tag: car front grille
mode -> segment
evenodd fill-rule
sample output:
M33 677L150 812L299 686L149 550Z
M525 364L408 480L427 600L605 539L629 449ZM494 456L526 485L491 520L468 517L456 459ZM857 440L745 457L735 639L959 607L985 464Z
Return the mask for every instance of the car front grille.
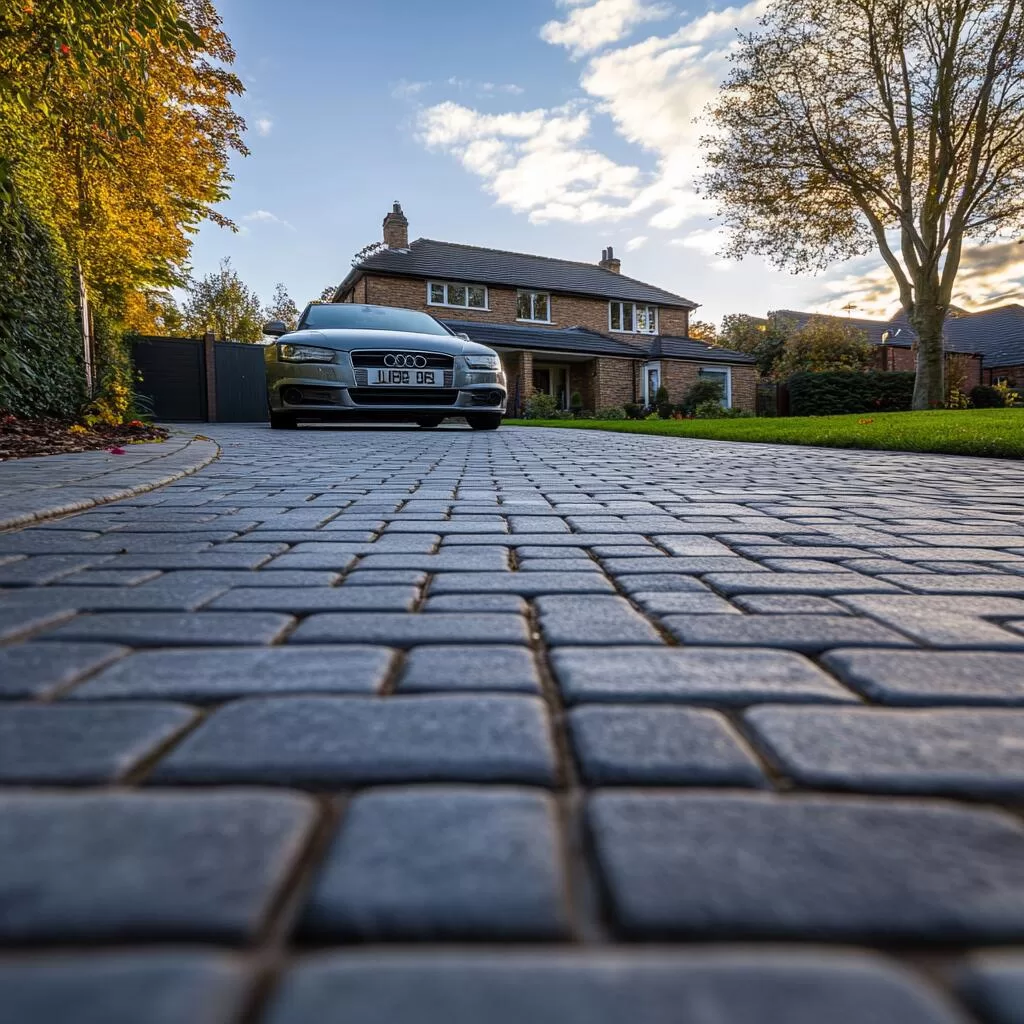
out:
M433 369L454 370L454 356L427 352L392 350L373 350L371 351L358 351L351 354L352 361L354 368L376 368L380 367L414 369ZM425 362L420 365L405 365L406 357L421 357ZM386 357L397 357L397 361L389 359Z
M349 388L349 396L356 405L365 406L397 405L414 406L453 406L457 400L459 392L453 389L440 389L405 387L393 387L376 386L368 388Z

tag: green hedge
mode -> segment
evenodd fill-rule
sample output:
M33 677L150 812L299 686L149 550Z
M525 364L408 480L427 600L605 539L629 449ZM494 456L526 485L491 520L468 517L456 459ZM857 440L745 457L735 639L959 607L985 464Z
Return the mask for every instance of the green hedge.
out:
M69 274L48 231L38 223L9 191L0 196L0 409L23 415L74 416L85 398L81 340L73 298L69 290Z
M794 416L816 416L858 413L907 411L911 408L915 377L913 372L873 372L838 371L822 373L798 373L788 379L790 414Z

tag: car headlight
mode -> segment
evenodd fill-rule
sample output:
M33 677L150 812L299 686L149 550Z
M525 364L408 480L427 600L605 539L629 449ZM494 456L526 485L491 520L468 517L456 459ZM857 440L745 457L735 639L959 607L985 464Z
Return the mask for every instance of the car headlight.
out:
M464 357L468 368L476 370L489 370L496 371L500 369L500 363L499 358L495 355L468 355Z
M307 345L285 344L279 344L278 349L279 358L283 361L296 362L334 362L335 350Z

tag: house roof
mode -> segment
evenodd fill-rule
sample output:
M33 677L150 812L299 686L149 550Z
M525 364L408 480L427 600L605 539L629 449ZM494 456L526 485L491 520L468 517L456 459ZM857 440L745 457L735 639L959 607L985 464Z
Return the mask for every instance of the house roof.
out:
M444 324L454 331L467 333L473 341L494 347L613 356L636 359L676 358L708 362L753 363L754 358L745 354L715 347L694 339L665 336L655 336L644 347L627 343L581 327L553 329L523 325L496 324L458 320L442 320Z
M541 289L548 291L653 303L696 310L698 303L665 290L605 269L598 265L421 238L413 241L407 249L385 249L372 255L353 268L339 287L337 295L343 294L364 272L373 271L385 274L423 278L453 279L466 282Z
M467 333L472 340L488 346L546 351L558 351L637 358L646 358L645 350L580 327L556 329L494 323L487 323L458 320L442 320L444 324L454 331Z
M752 364L756 362L753 356L736 351L710 345L697 339L666 336L660 336L654 339L650 349L651 358L675 358L737 364Z
M982 355L986 367L1024 365L1024 305L1016 303L970 313L953 306L944 324L944 346L947 351ZM887 344L897 347L910 347L916 339L916 334L904 312L888 321L838 317L823 317L851 324L864 330L871 344ZM785 310L775 311L774 316L791 320L801 327L818 314ZM889 332L889 337L883 342L883 332Z
M871 344L879 345L884 344L881 335L891 327L890 321L835 316L791 310L776 310L770 315L774 318L791 322L798 328L803 328L811 319L820 319L840 322L862 330ZM898 344L891 341L890 344Z

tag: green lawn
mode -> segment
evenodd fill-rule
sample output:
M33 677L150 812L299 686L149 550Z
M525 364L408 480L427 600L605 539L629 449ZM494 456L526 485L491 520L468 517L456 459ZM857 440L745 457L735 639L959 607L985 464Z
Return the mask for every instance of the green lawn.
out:
M584 429L749 442L808 445L844 448L895 450L1006 458L1024 458L1024 409L952 410L811 417L763 418L724 420L645 420L641 421L555 420L504 420L505 425Z

